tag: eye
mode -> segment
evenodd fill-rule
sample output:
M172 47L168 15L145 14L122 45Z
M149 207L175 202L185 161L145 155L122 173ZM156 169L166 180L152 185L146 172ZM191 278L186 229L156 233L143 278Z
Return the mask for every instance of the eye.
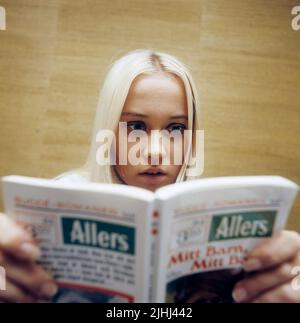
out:
M168 131L171 132L174 130L178 130L182 132L186 129L186 126L183 124L175 123L177 124L173 123L175 124L170 124L167 128Z
M140 121L134 121L130 122L127 122L127 128L129 132L135 130L141 130L146 131L146 127L144 122Z

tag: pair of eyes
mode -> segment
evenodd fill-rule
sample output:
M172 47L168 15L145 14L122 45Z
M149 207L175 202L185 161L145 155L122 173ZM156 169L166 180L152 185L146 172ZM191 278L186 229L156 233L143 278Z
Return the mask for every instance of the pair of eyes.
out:
M147 131L147 127L144 121L133 121L131 122L127 122L127 128L129 132L135 130L140 130ZM187 127L183 124L179 123L170 123L166 128L167 131L171 132L177 130L181 131L182 133L186 128Z

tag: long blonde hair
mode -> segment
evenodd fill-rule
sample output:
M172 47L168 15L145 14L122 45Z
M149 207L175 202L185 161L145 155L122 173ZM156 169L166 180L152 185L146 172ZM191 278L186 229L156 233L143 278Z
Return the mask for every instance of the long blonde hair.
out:
M115 132L131 85L135 78L141 74L150 74L158 72L164 72L171 73L179 77L182 81L185 87L188 110L188 129L192 129L192 139L188 154L190 162L196 151L195 135L196 131L201 129L200 120L200 107L195 84L188 68L174 56L168 54L147 49L137 49L126 54L114 62L110 68L104 81L99 97L91 140L89 153L86 161L83 167L70 171L59 176L73 173L78 174L84 177L89 181L107 183L121 183L112 165L106 165L102 166L97 163L96 158L97 144L96 137L99 130L104 129L111 130ZM176 182L185 181L191 179L186 175L187 164L184 163L177 177Z

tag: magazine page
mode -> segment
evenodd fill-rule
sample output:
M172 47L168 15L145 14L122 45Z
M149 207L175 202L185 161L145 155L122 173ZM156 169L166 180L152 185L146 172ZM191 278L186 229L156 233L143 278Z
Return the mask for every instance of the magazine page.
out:
M284 227L292 204L297 194L298 185L280 177L262 176L247 177L204 179L192 181L164 188L157 191L157 198L160 202L162 215L160 231L160 240L157 288L156 300L160 302L199 303L229 303L234 301L231 296L233 287L237 281L243 277L244 273L242 269L245 256L252 248Z
M3 185L5 212L14 218L33 234L41 250L41 256L39 263L53 275L59 286L59 290L52 302L147 302L149 298L150 261L149 256L151 246L150 242L153 193L137 188L126 187L117 184L75 183L64 183L52 180L39 179L16 176L8 176L3 178Z

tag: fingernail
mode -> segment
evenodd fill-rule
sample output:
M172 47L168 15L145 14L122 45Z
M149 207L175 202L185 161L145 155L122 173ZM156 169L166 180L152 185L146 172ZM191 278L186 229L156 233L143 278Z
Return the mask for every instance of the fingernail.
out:
M261 262L257 259L253 258L254 259L250 259L245 262L244 266L244 270L247 272L248 272L260 269L262 266Z
M247 296L247 291L243 288L239 287L235 289L232 294L233 299L237 302L241 302L245 300L246 300Z
M27 242L24 242L20 247L21 251L25 254L35 259L36 260L38 259L40 255L40 251L39 251L38 247L31 243Z
M58 289L58 288L55 284L51 282L48 282L44 284L41 289L41 293L43 296L51 298L52 297L57 293Z

